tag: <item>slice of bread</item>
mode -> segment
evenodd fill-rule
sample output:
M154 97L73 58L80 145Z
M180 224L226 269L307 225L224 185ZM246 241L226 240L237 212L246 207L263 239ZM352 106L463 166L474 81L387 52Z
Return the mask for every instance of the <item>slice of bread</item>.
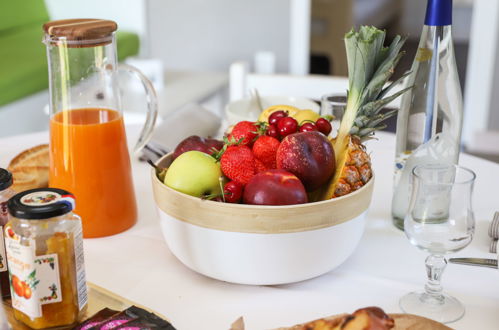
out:
M13 184L12 189L17 192L21 192L29 189L40 188L44 188L48 187L49 169L49 147L47 143L42 145L39 145L24 151L17 155L9 164L8 169L13 174Z

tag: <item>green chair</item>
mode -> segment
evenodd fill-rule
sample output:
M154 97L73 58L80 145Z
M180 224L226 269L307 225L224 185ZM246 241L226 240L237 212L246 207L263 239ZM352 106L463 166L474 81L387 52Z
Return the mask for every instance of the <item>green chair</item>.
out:
M0 107L17 100L21 99L48 88L48 71L45 47L42 43L43 32L42 25L50 19L47 9L43 0L0 0ZM139 52L139 38L137 34L126 32L117 32L117 38L118 56L120 61Z

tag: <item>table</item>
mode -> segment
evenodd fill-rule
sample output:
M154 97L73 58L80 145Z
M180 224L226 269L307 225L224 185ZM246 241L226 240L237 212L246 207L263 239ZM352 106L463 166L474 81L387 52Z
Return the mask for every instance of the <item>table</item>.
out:
M372 141L368 147L372 151L374 169L377 175L373 201L369 212L366 231L355 253L340 267L320 277L294 284L275 286L244 286L217 281L195 273L183 265L172 255L162 237L153 200L148 164L133 161L134 180L139 209L139 221L133 228L121 234L105 238L84 240L88 280L140 304L145 305L169 317L178 329L225 329L240 316L244 316L247 329L266 329L293 324L329 315L353 311L362 306L377 305L389 312L399 312L398 299L407 292L422 289L425 281L424 261L426 254L411 246L404 234L391 225L390 212L393 161L395 140L392 134L378 133L379 141ZM449 264L443 278L444 289L464 302L467 314L459 321L450 325L457 329L497 329L499 324L499 271L488 269ZM499 165L463 153L461 163L477 172L474 206L477 223L476 235L472 244L455 256L492 257L488 252L487 225L494 212L499 209L499 202L495 188L499 186ZM0 166L6 166L12 157L23 149L47 140L48 136L45 132L0 139ZM128 136L136 135L137 127L128 132Z

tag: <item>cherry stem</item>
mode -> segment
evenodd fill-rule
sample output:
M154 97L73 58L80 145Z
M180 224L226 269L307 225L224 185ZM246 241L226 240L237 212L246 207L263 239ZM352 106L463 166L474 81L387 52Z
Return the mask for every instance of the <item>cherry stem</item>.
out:
M219 182L222 194L222 198L225 204L225 202L226 202L224 189L223 184L223 177L220 176L219 178Z

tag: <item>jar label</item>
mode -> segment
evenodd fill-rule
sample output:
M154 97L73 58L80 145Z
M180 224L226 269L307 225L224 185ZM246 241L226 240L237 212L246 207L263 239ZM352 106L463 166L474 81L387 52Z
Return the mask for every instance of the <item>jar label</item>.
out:
M7 201L3 202L0 202L0 272L3 272L8 270L7 266L7 262L5 250L4 234L3 229L3 225L4 225L8 222L9 218L7 206Z
M80 312L87 304L88 299L85 268L84 265L83 238L82 231L81 224L75 234L74 239L75 262L76 268L77 290L78 294L78 303Z
M3 272L7 271L7 259L5 255L5 243L3 237L3 226L0 226L0 272Z
M0 226L0 272L3 272L8 270L7 266L7 262L5 250L5 246L3 230L3 226Z
M61 195L55 192L49 191L37 191L30 194L28 194L22 197L21 202L23 204L29 206L38 206L52 204L57 202L61 199Z
M12 306L16 309L33 318L42 317L42 305L61 302L62 298L59 269L59 262L57 254L50 254L39 256L35 255L36 245L34 240L23 240L22 244L19 236L15 234L10 226L7 226L5 232L5 238L10 275Z

